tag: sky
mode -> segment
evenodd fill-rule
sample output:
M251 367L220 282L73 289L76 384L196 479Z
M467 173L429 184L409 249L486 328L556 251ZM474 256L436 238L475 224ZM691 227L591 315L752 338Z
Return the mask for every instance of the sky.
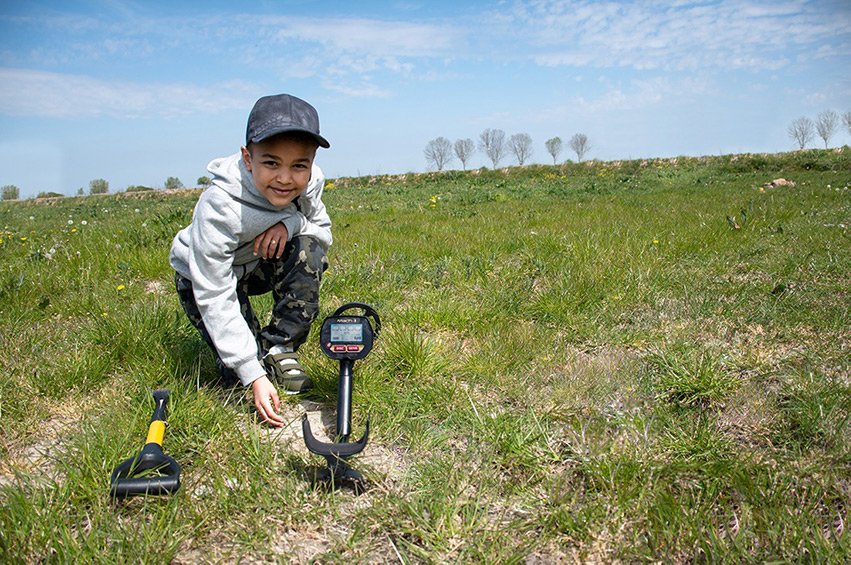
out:
M532 163L552 163L544 141L557 136L566 142L558 161L577 157L565 147L571 135L585 133L592 147L586 157L607 160L795 150L786 130L794 119L833 110L841 115L851 110L851 0L589 1L527 0L488 2L481 1L405 0L381 2L257 0L253 2L92 0L88 1L0 0L0 185L17 185L23 199L49 190L71 196L97 178L107 179L112 193L137 184L161 189L168 177L178 177L185 186L195 186L211 159L236 153L244 142L246 118L260 96L285 92L309 101L319 112L322 132L332 147L318 150L317 161L328 178L430 171L423 151L432 138L477 140L486 128L528 134L534 139ZM851 136L844 126L830 139L831 148L851 143ZM478 149L467 167L493 166ZM517 164L509 154L499 166ZM456 159L448 168L462 168Z

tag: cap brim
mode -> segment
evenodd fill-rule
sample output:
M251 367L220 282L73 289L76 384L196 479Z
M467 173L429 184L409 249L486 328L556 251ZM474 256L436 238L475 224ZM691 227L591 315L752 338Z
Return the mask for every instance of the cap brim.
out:
M330 148L330 143L322 136L302 128L275 128L275 129L261 133L250 140L252 143L256 143L280 134L290 132L298 132L307 134L315 139L319 146L325 148Z

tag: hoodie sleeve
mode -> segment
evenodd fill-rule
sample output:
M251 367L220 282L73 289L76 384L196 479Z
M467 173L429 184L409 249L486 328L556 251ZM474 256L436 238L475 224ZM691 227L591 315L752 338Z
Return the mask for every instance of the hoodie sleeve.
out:
M224 364L236 372L244 387L267 373L259 361L255 339L241 312L236 290L237 281L233 268L233 254L237 246L239 225L238 217L226 203L212 199L202 199L196 209L192 224L188 250L189 266L195 299L206 328Z
M314 165L312 170L310 182L305 192L297 202L299 213L292 219L283 220L290 233L290 237L298 235L307 235L316 238L322 245L326 252L333 242L331 230L331 222L322 199L325 182L324 174L318 166ZM294 229L291 229L290 221L294 221Z

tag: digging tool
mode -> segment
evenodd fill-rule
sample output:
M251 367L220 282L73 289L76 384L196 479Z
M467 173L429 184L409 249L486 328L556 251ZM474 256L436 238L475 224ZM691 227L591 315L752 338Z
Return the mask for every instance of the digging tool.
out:
M367 421L365 431L360 440L349 443L351 432L351 409L354 362L366 357L372 349L374 340L378 335L381 325L379 316L371 306L356 301L342 306L324 321L320 331L320 346L324 354L331 359L340 361L336 425L336 442L327 443L321 442L314 437L306 414L302 417L303 436L308 450L313 453L325 457L328 467L316 476L318 480L340 482L344 480L359 482L363 480L362 474L348 466L347 459L363 450L368 440L369 432L369 417ZM362 309L365 315L344 315L348 310ZM375 323L374 329L370 321L371 317Z
M170 391L161 389L153 392L156 407L151 420L145 445L140 452L124 461L112 471L110 493L113 497L120 498L136 495L164 495L176 492L180 486L180 468L177 462L162 451L162 445L166 422L166 407Z

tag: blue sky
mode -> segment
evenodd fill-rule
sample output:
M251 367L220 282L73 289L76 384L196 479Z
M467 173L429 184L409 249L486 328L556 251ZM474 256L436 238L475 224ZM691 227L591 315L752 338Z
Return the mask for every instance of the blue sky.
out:
M795 147L785 131L793 119L832 109L841 114L851 110L851 1L655 1L608 2L533 0L494 2L459 1L335 2L331 1L179 2L105 0L52 2L38 1L0 3L0 185L16 184L25 198L47 190L71 195L97 177L107 179L112 193L136 184L159 187L172 175L191 187L212 158L235 153L243 142L246 116L257 97L285 91L310 101L320 113L322 131L333 147L319 152L318 162L328 177L427 171L423 148L436 137L477 139L486 127L530 135L534 142L533 162L551 163L543 142L584 132L591 142L590 158L615 159L791 150ZM831 147L851 143L851 135L843 128L831 139ZM484 155L477 151L469 166L491 165ZM565 149L559 159L576 158Z

